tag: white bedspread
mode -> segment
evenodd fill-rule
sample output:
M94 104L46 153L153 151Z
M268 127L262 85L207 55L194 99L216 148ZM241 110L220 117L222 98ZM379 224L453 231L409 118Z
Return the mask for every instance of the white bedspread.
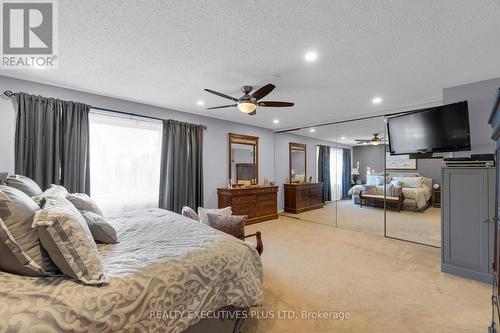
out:
M230 305L245 308L260 305L263 299L262 280L262 267L259 255L251 245L202 224L165 210L151 209L128 213L109 220L117 230L120 243L99 246L109 284L98 287L86 286L63 277L39 278L23 277L0 272L0 332L159 332L181 332L200 319L194 317L180 316L173 318L151 319L151 311L211 311Z

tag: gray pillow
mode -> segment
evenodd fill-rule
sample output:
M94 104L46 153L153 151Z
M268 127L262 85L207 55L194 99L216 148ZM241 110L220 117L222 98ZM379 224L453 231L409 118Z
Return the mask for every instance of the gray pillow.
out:
M31 228L33 217L36 211L40 210L40 207L30 198L24 193L12 187L4 185L0 185L1 198L7 197L9 201L0 201L0 216L12 237L26 255L30 258L46 271L53 271L55 267L41 247L36 229Z
M85 211L92 212L98 215L103 216L102 212L95 202L86 194L78 193L74 193L76 194L67 194L66 199L70 201L79 211Z
M109 244L118 243L116 231L102 216L90 211L80 211L84 218L89 228L94 240L98 242L103 243Z
M43 207L45 198L51 196L57 196L65 198L69 194L67 190L62 186L60 185L52 184L51 186L42 193L38 195L30 197L35 203L41 207Z
M245 223L247 219L247 215L233 215L227 216L229 215L223 215L208 213L208 225L216 229L231 235L237 238L244 238L244 233Z
M184 215L182 216L187 217L196 221L200 221L200 218L198 214L191 208L187 206L185 206L182 208L181 215Z
M50 257L63 273L86 284L102 284L108 282L104 277L101 259L95 242L84 218L71 202L60 196L50 196L45 199L45 204L43 209L36 212L33 222L33 226L37 228L41 244L47 251Z
M21 175L9 175L4 183L9 186L17 189L21 191L30 197L36 196L42 194L42 190L36 182L29 178Z
M14 274L37 277L51 275L51 274L43 269L26 254L12 236L2 219L0 219L0 270Z

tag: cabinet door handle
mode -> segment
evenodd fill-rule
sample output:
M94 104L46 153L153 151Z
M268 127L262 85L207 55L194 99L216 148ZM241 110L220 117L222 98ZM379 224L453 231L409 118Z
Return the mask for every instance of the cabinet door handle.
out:
M498 220L498 218L496 217L492 218L490 218L482 219L482 222L488 223L497 222Z

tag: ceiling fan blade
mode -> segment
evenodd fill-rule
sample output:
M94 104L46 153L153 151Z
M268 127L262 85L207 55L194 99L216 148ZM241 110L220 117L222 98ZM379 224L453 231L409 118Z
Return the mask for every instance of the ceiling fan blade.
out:
M219 109L223 108L236 107L237 105L238 104L234 104L230 105L226 105L214 107L207 108L207 110Z
M259 100L268 95L275 87L276 86L272 84L268 84L255 91L251 96L254 98L258 101Z
M289 102L271 101L262 101L257 103L259 104L257 105L264 107L290 107L294 106L294 103Z
M238 102L238 99L224 94L210 89L203 89L208 92L224 98L229 99L235 102Z
M251 116L257 115L255 114L257 113L256 110L255 110L252 112L247 114Z

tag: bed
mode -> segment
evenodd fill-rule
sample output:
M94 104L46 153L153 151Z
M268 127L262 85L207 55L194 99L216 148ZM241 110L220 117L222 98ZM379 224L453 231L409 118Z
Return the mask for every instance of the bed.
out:
M421 187L407 187L403 186L402 190L404 198L402 206L403 210L412 211L423 211L427 209L430 205L430 201L432 197L432 179L423 177L414 177L417 178L421 178ZM364 185L355 185L349 190L348 195L351 196L352 200L355 205L360 203L359 197L359 193L364 189ZM383 195L383 186L378 185L377 188ZM389 176L387 181L389 182L392 179L397 179L398 177Z
M21 276L0 272L0 332L174 332L222 332L221 326L229 327L228 332L237 331L242 320L229 320L209 319L210 313L220 309L234 312L263 304L262 265L258 253L251 245L183 216L162 209L148 209L123 214L108 219L117 231L120 242L116 244L98 245L109 283L101 286L86 286L65 277L53 277L37 278Z

